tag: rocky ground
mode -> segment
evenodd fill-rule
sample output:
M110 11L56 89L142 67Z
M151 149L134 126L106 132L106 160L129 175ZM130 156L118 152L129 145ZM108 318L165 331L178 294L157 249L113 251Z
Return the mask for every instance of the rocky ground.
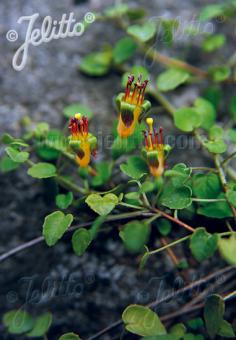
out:
M130 303L136 302L145 303L156 298L161 281L167 286L178 277L169 260L161 256L150 261L144 272L140 274L137 270L138 266L137 259L125 252L117 237L110 233L97 240L95 245L80 259L73 254L68 236L56 246L49 250L43 242L1 263L0 288L0 315L13 308L26 307L36 314L50 309L54 316L53 326L49 336L50 340L67 331L79 332L85 338L120 317L122 310ZM60 18L63 13L74 12L76 18L81 19L87 11L98 11L114 2L106 0L76 1L69 0L33 2L29 0L0 1L0 40L1 46L0 69L0 132L9 132L16 135L20 134L20 119L26 115L30 116L34 121L46 121L56 128L64 124L62 112L64 106L77 101L89 105L95 113L96 128L108 133L115 115L112 98L120 89L119 74L112 73L107 77L100 79L88 78L78 73L78 65L81 59L86 53L99 49L104 42L113 43L121 33L106 23L94 23L82 37L54 41L37 47L30 48L28 63L22 71L18 72L13 69L11 62L14 53L23 41L25 32L24 27L16 22L21 15L40 14L40 18L50 15L54 18ZM0 254L22 243L40 235L43 218L51 210L46 201L42 184L26 176L24 171L1 175L0 214L1 218L0 227L1 234L0 247ZM189 18L196 15L203 1L179 1L139 0L132 3L147 7L150 16L169 15ZM185 104L195 97L197 90L194 86L173 96L173 103L178 106ZM178 160L187 160L190 154L194 164L199 165L199 157L192 151L177 154ZM15 43L5 40L6 32L10 29L16 29L20 38ZM20 339L4 334L1 326L1 338L10 339ZM167 130L170 126L169 118L163 117ZM167 307L165 304L160 311L164 313ZM210 265L206 264L204 271L208 271ZM113 338L103 336L103 340Z

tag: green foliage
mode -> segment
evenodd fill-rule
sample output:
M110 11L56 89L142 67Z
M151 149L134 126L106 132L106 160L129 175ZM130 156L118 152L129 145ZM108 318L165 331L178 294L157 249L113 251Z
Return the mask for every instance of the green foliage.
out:
M129 305L125 310L122 315L122 319L125 325L126 330L132 333L142 336L153 336L167 334L164 326L161 322L157 314L153 312L150 308L139 305Z
M236 259L235 255L236 249L236 239L235 235L230 236L232 237L226 238L220 237L218 244L221 255L229 264L236 265Z
M216 111L212 103L203 98L200 97L196 99L194 103L194 107L195 109L201 117L201 122L200 127L201 127L207 130L215 123L216 115Z
M170 69L160 74L157 78L157 88L161 91L165 92L166 91L174 90L176 88L180 85L184 83L189 79L190 75L188 72L178 69L173 69L175 68L171 69Z
M91 183L94 187L98 187L106 184L109 180L112 174L112 164L111 162L103 161L105 162L96 163L95 167L96 169L96 174L97 175L93 176Z
M31 167L28 169L27 173L32 177L40 179L44 178L48 178L56 176L56 168L53 164L41 162L36 164L35 164Z
M67 209L71 204L73 200L73 194L70 190L67 194L58 194L56 197L56 204L59 209Z
M113 56L114 62L118 64L122 63L127 60L131 58L134 54L137 48L137 46L133 39L129 37L127 37L120 39L115 45L113 51Z
M184 107L179 109L174 112L174 122L176 127L182 131L186 132L190 132L201 125L201 117L197 111L198 110L196 110L192 108Z
M87 229L83 228L82 228L78 230L76 230L73 234L72 239L72 243L73 249L76 255L81 256L82 256L90 244L92 240L91 234L90 233Z
M109 71L111 66L112 57L112 53L110 49L100 52L95 52L88 55L83 58L80 64L80 71L90 76L96 76L98 77L106 75Z
M70 226L73 220L73 216L74 215L70 214L65 215L63 212L59 211L55 211L47 216L45 218L43 226L43 235L48 246L52 246L56 244L59 239L63 236L66 231Z
M148 242L150 231L150 227L148 223L133 220L134 221L130 222L123 226L119 234L124 243L125 246L129 251L134 253L143 251L144 247L144 245Z
M186 328L184 324L183 323L179 323L171 327L170 332L173 336L175 336L179 339L181 339L184 335L186 332Z
M67 333L61 336L60 337L58 340L81 340L81 339L78 334L77 336L75 333L69 332L71 333Z
M4 173L6 173L12 171L16 169L20 166L20 163L18 162L14 162L11 158L6 155L4 155L0 160L0 171Z
M148 168L146 162L141 158L137 156L131 156L133 157L129 157L126 164L121 164L120 167L121 171L128 176L134 179L138 179L137 180L144 176L147 172L148 174Z
M218 236L219 235L215 234L212 235L207 232L206 232L205 228L197 228L191 237L190 244L190 248L193 256L200 262L208 258L213 256L217 248L218 242Z
M50 313L45 313L36 318L32 330L28 333L27 334L28 337L41 337L45 335L48 331L52 323L52 314Z
M214 34L216 35L211 35L205 38L204 43L203 41L203 46L202 46L204 51L207 52L212 52L222 47L225 43L225 36L222 34Z
M24 163L29 157L29 153L24 151L20 151L13 147L10 146L5 149L5 150L10 159L14 162L19 163Z
M142 42L146 42L153 38L156 32L156 25L152 22L149 21L142 25L132 25L128 27L127 32L129 34Z
M171 224L167 219L162 218L158 219L155 223L155 224L157 227L159 231L162 236L166 236L170 233L172 229L172 225Z
M96 212L98 214L102 216L105 215L109 214L115 207L119 202L119 200L117 196L111 193L108 193L102 197L101 195L97 194L91 194L87 197L86 202L90 208Z
M229 78L231 72L229 67L225 65L222 65L218 66L210 67L209 70L208 69L210 75L215 82L221 82Z
M211 339L214 339L220 330L222 322L223 322L224 308L224 302L222 298L218 295L214 294L214 295L209 296L206 301L204 309L204 318L206 326L207 331Z
M3 319L3 323L9 333L14 334L23 334L31 330L34 324L34 321L30 314L20 309L18 310L13 310L8 312L4 314Z
M165 185L158 201L161 205L165 206L171 209L183 209L191 205L192 201L191 196L192 196L192 192L190 187L186 185L184 185L180 187L174 187L171 182L170 182Z

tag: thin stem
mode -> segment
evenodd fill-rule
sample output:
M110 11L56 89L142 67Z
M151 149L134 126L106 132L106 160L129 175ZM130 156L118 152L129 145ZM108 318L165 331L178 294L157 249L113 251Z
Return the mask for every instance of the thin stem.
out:
M153 86L147 89L147 94L149 94L162 105L171 116L173 116L173 115L176 110L175 108L158 89Z
M144 205L147 207L151 207L150 203L147 197L145 192L142 192L141 194L143 198ZM140 181L137 180L137 183L139 187L139 189L142 189L142 185L141 185Z
M214 157L214 161L219 174L219 176L221 183L223 189L225 193L226 193L228 189L227 187L227 183L223 168L222 168L220 160L219 155L215 155ZM236 210L229 200L228 200L227 196L225 196L229 206L230 207L234 217L234 218L236 222Z
M208 167L191 167L191 170L194 171L206 171L218 173L218 171L216 169Z
M122 206L134 209L143 210L143 207L130 204L124 202L120 202L119 205Z
M236 155L236 151L234 152L222 161L221 164L222 167L226 165L226 163L233 159Z
M160 210L161 209L154 208L153 211L154 211L165 217L173 222L174 222L179 225L192 232L193 232L196 230L187 224L172 216L165 212Z
M199 202L224 202L227 200L225 199L206 199L196 198L192 198L192 201Z
M0 262L2 262L8 258L20 252L44 241L44 237L43 236L39 236L14 248L7 252L1 255L0 256ZM116 215L108 215L105 221L107 222L112 221L117 221L125 219L131 219L135 217L148 217L153 215L153 213L151 213L146 210L141 210L143 211L139 211L124 213ZM65 233L71 232L80 228L85 227L92 225L93 221L89 221L89 222L82 223L78 225L72 227L68 229Z
M149 252L148 251L148 255L152 255L160 252L167 249L172 247L187 240L192 236L190 235L188 235L184 237L168 244L166 244L163 246L157 249L153 250Z
M57 176L56 179L56 180L59 184L67 189L69 189L75 192L80 193L86 195L84 194L88 194L87 190L83 188L82 188L74 183L73 183L65 178L61 176Z

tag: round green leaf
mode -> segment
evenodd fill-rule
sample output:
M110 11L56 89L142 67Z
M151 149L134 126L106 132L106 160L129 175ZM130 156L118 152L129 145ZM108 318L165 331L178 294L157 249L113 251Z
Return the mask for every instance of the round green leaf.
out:
M132 221L132 222L127 223L122 229L119 234L125 245L125 246L129 251L134 253L139 252L143 250L144 246L148 241L150 232L150 226L147 224L143 222L136 221Z
M80 71L81 71L86 74L92 76L102 76L108 73L110 69L112 57L111 51L109 50L110 51L99 52L95 52L88 55L83 58L80 64Z
M145 42L153 38L156 32L156 25L152 22L146 22L145 24L141 25L132 25L128 27L127 32L127 33L131 35L142 42Z
M209 73L215 82L220 82L225 80L229 77L231 72L229 67L225 65L221 65L223 66L216 66L212 67L209 69Z
M220 327L220 328L217 334L221 336L221 337L230 338L235 338L235 333L233 328L231 324L225 320L222 320Z
M210 153L219 154L224 153L227 149L227 145L222 139L218 139L220 140L208 141L204 142L205 147L207 148Z
M73 216L74 215L70 214L65 215L63 212L59 211L55 211L47 216L46 217L44 221L43 228L43 235L48 246L52 246L56 244L58 240L62 237L65 232L70 226L73 220Z
M215 252L217 248L218 242L218 236L219 235L215 234L212 235L207 232L206 232L205 228L200 228L196 229L191 237L190 244L190 248L192 253L195 258L196 259L200 262L214 255Z
M207 21L212 19L218 16L222 16L224 13L224 8L223 4L213 4L205 6L204 6L199 16L199 19L202 21Z
M161 218L157 220L155 224L157 227L161 235L166 236L171 232L172 226L170 222L164 218Z
M113 56L114 62L118 64L122 63L127 60L133 56L137 48L137 46L133 39L129 37L127 37L120 39L115 45L115 46L113 50Z
M153 336L162 335L166 334L166 330L164 326L161 322L157 314L153 312L150 308L139 305L129 305L125 310L122 315L122 319L125 325L126 330L132 333L142 336Z
M52 321L52 314L50 313L46 313L42 315L38 317L37 317L34 323L33 329L28 333L27 334L28 337L42 337L47 333L49 328L50 328Z
M174 122L176 127L182 131L186 132L190 132L201 125L201 117L195 109L186 107L184 107L179 109L174 112Z
M220 181L218 175L213 173L209 173L207 174L195 174L192 179L192 183L193 193L197 198L208 199L212 199L218 197L222 190Z
M113 163L104 161L105 162L96 163L95 167L96 169L96 175L94 176L93 177L91 182L94 187L102 186L108 182L111 176L112 172L112 164Z
M27 332L32 329L33 325L34 325L34 321L30 314L25 311L18 309L20 310L13 310L4 314L3 319L3 323L7 328L8 332L14 334L22 334Z
M187 186L183 186L175 188L170 182L169 184L165 185L162 193L159 199L160 204L161 204L171 209L183 209L191 205L192 201L191 197L192 193L191 188Z
M56 204L58 207L58 208L62 209L66 209L70 206L73 201L73 193L71 192L66 193L68 194L58 194L56 197Z
M200 97L196 99L194 103L194 108L198 113L201 117L201 127L207 130L214 124L216 117L216 111L212 103L203 98Z
M175 68L171 69L170 69L160 74L157 79L157 86L160 91L164 91L163 92L172 90L176 88L180 85L184 83L189 79L190 75L188 72L178 69L173 69Z
M81 113L81 114L86 116L90 119L91 117L92 119L93 113L89 107L80 103L74 103L70 105L69 105L64 108L63 113L66 118L70 118L75 116L76 113Z
M75 333L69 332L71 333L67 333L61 336L60 336L59 340L81 340L81 338L77 335Z
M91 234L90 233L87 229L83 228L76 230L73 234L72 239L72 243L73 249L76 255L81 256L82 256L90 244L92 240Z
M29 153L27 152L22 151L18 151L18 150L10 146L5 149L5 150L8 155L12 161L16 162L17 163L22 163L26 161L29 157Z
M236 251L236 239L235 235L230 236L232 237L226 238L221 237L219 240L218 244L221 255L229 264L236 265L236 255L235 257Z
M126 164L121 164L120 167L121 171L127 175L128 176L134 179L139 179L145 174L149 172L148 169L146 162L140 157L138 156L131 156L133 157L129 157Z
M27 173L32 177L41 179L44 178L54 177L56 174L56 168L53 164L41 162L36 164L35 164L31 167L28 169Z
M3 173L12 171L18 168L20 164L20 163L15 162L10 158L6 155L5 155L1 158L0 163L0 171L3 172Z
M214 34L216 35L211 35L205 38L205 39L202 46L204 51L207 52L212 52L220 48L225 44L225 40L226 40L224 35L222 34Z
M213 339L217 334L220 329L223 320L224 310L224 302L222 298L218 295L214 294L214 295L209 296L206 301L204 308L204 318L206 326L207 331L211 339L212 338Z
M89 205L89 207L101 216L109 214L115 207L119 202L118 197L115 195L111 193L110 193L108 194L107 194L102 197L101 195L97 194L92 194L88 196L85 202Z

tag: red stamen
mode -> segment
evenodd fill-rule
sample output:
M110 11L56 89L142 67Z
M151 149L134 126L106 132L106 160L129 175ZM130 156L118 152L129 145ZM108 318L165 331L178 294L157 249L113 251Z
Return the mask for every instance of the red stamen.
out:
M145 148L146 146L148 148L149 147L148 142L147 134L146 131L142 131L144 135Z
M155 128L154 131L154 143L157 147L159 143L158 142L158 134Z
M163 145L164 143L163 130L163 128L161 127L159 128L160 140L160 144Z

